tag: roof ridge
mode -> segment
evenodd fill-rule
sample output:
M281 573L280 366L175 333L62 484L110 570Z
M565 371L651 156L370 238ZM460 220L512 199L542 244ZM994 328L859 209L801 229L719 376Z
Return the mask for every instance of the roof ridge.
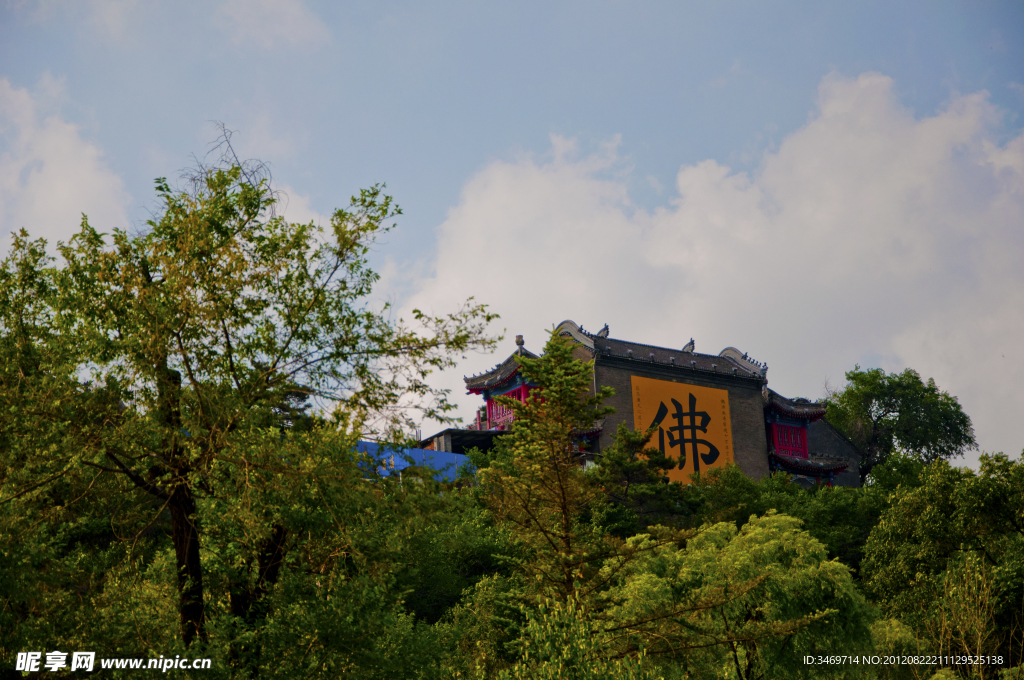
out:
M516 356L527 356L530 358L540 358L525 348L519 348L502 361L496 364L492 368L470 376L463 375L464 379L476 377L491 373L503 367L511 361L514 361Z
M680 348L674 348L626 340L615 338L599 338L605 341L609 340L638 346L669 351L676 351L696 356L703 356L711 358L729 358L711 354L692 352L687 352Z

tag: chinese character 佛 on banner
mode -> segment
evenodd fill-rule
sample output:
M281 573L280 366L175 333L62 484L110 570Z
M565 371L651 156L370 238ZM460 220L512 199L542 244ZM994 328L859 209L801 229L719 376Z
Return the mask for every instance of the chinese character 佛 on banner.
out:
M677 462L668 472L670 481L688 483L693 473L724 466L733 462L731 427L727 390L631 376L635 429L640 430L656 427L647 445L661 450L666 457Z

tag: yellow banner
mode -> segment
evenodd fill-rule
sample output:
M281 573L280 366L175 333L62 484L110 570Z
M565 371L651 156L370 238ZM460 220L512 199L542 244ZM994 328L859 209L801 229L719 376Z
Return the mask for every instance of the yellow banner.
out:
M655 424L657 428L646 446L660 449L667 457L676 461L676 466L668 471L670 481L688 483L692 473L724 466L733 462L733 454L728 394L726 390L631 376L635 430L645 430Z

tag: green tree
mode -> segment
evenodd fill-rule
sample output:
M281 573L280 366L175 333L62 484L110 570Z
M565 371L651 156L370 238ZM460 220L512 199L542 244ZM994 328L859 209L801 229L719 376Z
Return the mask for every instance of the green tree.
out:
M439 484L424 476L414 483L411 476L368 478L364 462L353 451L351 439L330 428L323 427L283 438L271 432L255 437L243 446L250 464L243 479L229 466L217 477L228 487L204 498L200 506L205 528L204 558L209 577L210 644L238 677L336 677L349 674L370 678L438 677L448 649L439 631L417 614L437 608L436 602L409 602L421 588L425 558L417 552L438 535L434 528L464 513ZM287 537L275 583L266 579L260 557L266 538L280 526ZM238 615L233 605L237 593L254 601L247 617Z
M406 607L420 620L433 624L439 621L462 600L463 594L485 578L496 576L508 576L514 573L509 560L522 556L511 530L503 526L497 526L492 514L478 504L471 493L452 490L434 499L432 507L421 510L420 526L404 545L400 561L396 566L396 577L410 591L406 597Z
M859 470L863 485L875 466L885 462L893 453L900 452L913 456L926 463L956 457L977 447L971 422L954 396L939 390L933 379L923 382L916 371L907 369L901 373L886 374L882 369L861 370L859 366L846 374L847 386L828 396L826 419L852 441L863 452Z
M694 486L668 483L667 472L677 464L657 448L647 447L648 432L630 430L621 423L613 441L597 458L598 463L589 473L591 480L603 490L600 503L592 512L594 520L613 536L623 539L636 534L646 532L651 526L666 526L681 529L698 527L706 518L697 514L703 509L706 499Z
M866 588L888 617L901 619L934 649L944 649L943 654L1000 654L1013 665L1021 664L1021 645L1024 640L1024 460L1012 461L1002 454L982 456L980 472L952 467L943 461L925 468L918 486L902 486L894 492L892 502L868 540L864 565Z
M659 677L653 669L644 668L644 656L641 651L638 659L609 657L608 650L601 648L605 638L589 619L576 600L566 602L554 601L527 608L525 613L526 623L516 645L521 651L520 659L509 669L501 671L497 680L655 680Z
M889 470L899 461L906 462L902 456L895 456L886 463L875 468L874 477L886 473L885 482L858 488L818 485L808 489L790 481L789 476L780 472L760 480L751 480L735 466L712 469L685 487L686 495L693 509L693 519L699 523L731 522L740 528L752 518L773 511L803 520L806 531L825 546L830 557L838 559L859 577L866 541L888 504L889 484L898 479L904 479L902 472Z
M592 366L574 358L572 345L564 339L553 335L546 344L542 358L517 357L522 370L537 387L537 396L522 404L508 399L502 402L514 409L516 418L510 435L497 439L497 449L491 458L490 466L480 471L479 477L486 503L500 519L515 526L520 539L532 550L528 563L531 580L540 586L540 597L555 597L563 601L575 598L580 583L587 583L600 567L600 561L609 554L609 545L599 527L586 520L602 491L584 471L579 453L574 448L573 432L587 429L610 411L601 404L612 391L606 388L592 395Z
M638 552L628 562L612 559L605 564L613 585L603 595L610 605L602 630L624 651L642 645L651 658L672 659L694 677L765 678L803 677L807 670L800 658L803 654L861 653L870 648L870 609L845 566L828 558L825 548L802 528L800 520L770 511L762 517L753 517L739 529L729 521L706 526L684 545L666 544ZM629 540L640 546L649 539L642 535Z
M165 180L156 181L162 210L141 235L115 230L109 238L83 219L80 232L59 248L61 263L47 256L44 243L19 233L0 270L0 407L5 415L1 433L5 463L0 502L23 498L65 477L73 488L87 489L80 477L116 478L142 496L136 507L143 527L152 527L168 515L177 592L180 635L185 645L207 639L203 533L207 521L201 507L219 494L246 488L254 469L247 446L270 432L279 442L296 419L295 398L315 400L323 409L339 403L339 419L334 422L351 443L358 436L400 437L410 415L398 406L413 404L428 416L446 420L451 407L444 392L430 388L425 380L430 371L450 366L467 349L491 346L483 328L494 316L472 301L449 317L430 317L415 311L416 330L372 308L368 298L378 277L366 264L370 247L398 210L379 185L358 194L346 210L336 210L326 232L314 224L293 224L274 214L275 197L258 165L236 163L198 170L188 190L173 190ZM232 591L232 610L242 620L277 576L290 531L264 507L265 526L249 535L255 542L240 573L259 574L254 586ZM289 464L263 444L263 464L286 478Z

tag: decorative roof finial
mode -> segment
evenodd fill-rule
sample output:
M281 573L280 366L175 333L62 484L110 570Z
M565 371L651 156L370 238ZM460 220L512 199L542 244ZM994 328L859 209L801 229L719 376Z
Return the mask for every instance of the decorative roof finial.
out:
M515 344L520 347L524 347L524 339L523 335L516 335L515 338Z
M606 322L601 330L597 332L597 337L606 338L609 336L609 326Z
M690 341L683 347L682 352L693 353L695 348L695 343L693 338L691 337Z

